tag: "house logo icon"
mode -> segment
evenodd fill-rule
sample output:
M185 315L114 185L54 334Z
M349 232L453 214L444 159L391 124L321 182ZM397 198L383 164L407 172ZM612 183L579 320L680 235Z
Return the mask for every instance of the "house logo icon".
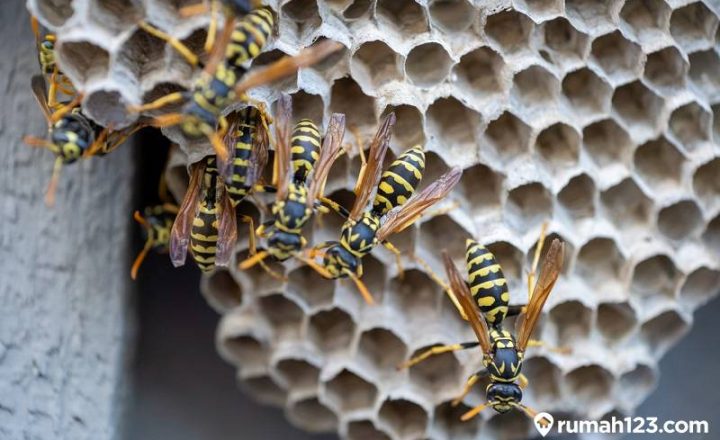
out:
M554 423L554 419L552 415L546 412L539 412L534 418L534 423L536 428L543 438L550 432Z

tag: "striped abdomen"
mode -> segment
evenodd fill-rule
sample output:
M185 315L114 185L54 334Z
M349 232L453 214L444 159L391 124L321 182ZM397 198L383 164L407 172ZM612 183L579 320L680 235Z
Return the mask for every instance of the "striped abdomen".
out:
M192 117L182 123L181 127L185 135L192 137L199 137L207 135L206 131L214 131L220 113L232 103L235 97L233 88L239 79L238 72L230 68L224 63L219 63L213 76L203 73L196 82L189 101L183 111L187 115Z
M193 257L199 268L203 271L208 271L214 269L218 234L218 213L219 205L217 202L217 193L218 173L215 156L209 156L207 160L206 168L203 177L201 198L197 213L193 221L190 236L190 246Z
M392 209L405 203L413 194L420 183L425 166L425 155L422 147L417 146L408 150L399 156L382 175L373 204L372 212L377 216L382 216Z
M316 125L310 119L302 119L296 124L292 133L291 142L291 157L293 173L293 178L295 182L305 182L309 174L313 169L318 158L321 146L321 135Z
M252 155L252 150L257 130L258 116L258 112L256 108L252 107L248 107L242 110L242 123L238 125L237 130L234 148L234 153L231 182L227 186L227 190L232 204L235 208L249 193L252 187L247 183L249 161Z
M492 326L497 326L501 324L508 312L509 294L507 283L500 265L493 254L484 246L469 238L466 243L466 255L468 278L468 282L471 292L486 320Z
M272 32L274 25L274 18L271 10L267 7L262 7L252 11L238 20L232 33L230 42L226 48L225 57L225 61L231 66L237 69L243 70L243 63L257 56L262 50Z

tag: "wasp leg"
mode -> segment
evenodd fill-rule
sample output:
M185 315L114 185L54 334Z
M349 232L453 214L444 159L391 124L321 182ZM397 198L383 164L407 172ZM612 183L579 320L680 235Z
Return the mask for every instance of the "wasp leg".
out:
M560 354L571 354L573 350L569 347L553 347L542 341L530 339L526 347L546 347L550 351Z
M185 93L181 92L175 92L161 97L149 103L137 106L128 106L128 111L137 113L149 111L159 109L169 104L180 102L186 98Z
M506 317L510 317L519 315L526 312L526 308L528 308L524 305L511 305L513 306L508 306L508 311L507 309Z
M449 345L442 345L433 347L412 358L406 362L397 366L398 370L409 368L433 356L449 352L453 352L473 348L479 346L479 342L473 341L475 342L468 342Z
M459 395L451 402L451 406L455 407L461 403L464 398L468 395L472 388L478 381L479 379L488 375L487 369L482 369L469 377L466 382L460 395Z
M151 35L168 43L172 47L193 66L198 66L200 63L198 56L193 53L185 44L171 35L166 33L144 21L139 21L138 26Z
M520 373L518 376L519 387L524 390L526 387L527 389L528 383L529 383L527 378L524 374Z
M382 242L382 243L385 248L394 253L398 270L398 278L403 280L404 275L404 271L401 257L402 257L401 251L394 246L391 242L386 240Z
M435 272L425 260L420 257L416 255L412 255L412 258L421 266L434 282L440 286L446 293L448 297L451 301L463 320L467 321L468 318L454 293L451 289L449 285Z
M533 261L530 272L528 274L528 302L532 299L532 295L535 285L535 280L537 273L537 269L539 262L540 255L543 247L547 231L548 223L547 221L542 224L540 236L535 251Z
M336 202L326 197L322 196L319 199L319 203L323 206L335 212L342 217L346 219L349 217L350 213L347 209Z
M64 117L68 113L72 111L73 109L79 105L83 98L82 94L77 94L70 102L54 111L50 119L50 123L51 125L55 123Z

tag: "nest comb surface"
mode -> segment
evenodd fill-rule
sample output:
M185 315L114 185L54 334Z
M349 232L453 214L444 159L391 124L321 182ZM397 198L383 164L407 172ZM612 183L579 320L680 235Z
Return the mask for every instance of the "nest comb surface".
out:
M450 198L460 206L446 214L427 217L391 240L406 253L415 252L440 273L439 249L447 247L461 268L465 238L471 235L487 245L499 259L510 282L513 303L525 303L524 276L543 221L550 218L550 234L567 242L566 264L536 334L551 345L572 347L572 355L559 355L542 348L528 350L524 371L531 381L524 402L562 418L627 415L650 394L657 380L657 360L690 328L693 310L717 293L720 282L720 42L718 1L526 0L521 1L295 0L270 4L280 16L279 34L254 63L261 66L322 36L342 42L347 49L315 67L252 95L271 103L282 90L293 94L295 116L327 121L330 112L346 112L348 120L367 140L381 115L393 109L398 117L391 150L396 154L418 142L428 150L426 182L456 164L466 169L460 185ZM201 291L222 316L216 343L222 356L237 367L240 386L263 402L285 407L288 418L307 431L334 431L352 439L524 438L534 428L521 413L498 415L488 410L471 422L459 422L461 412L485 400L483 383L456 409L449 405L468 375L481 367L477 352L446 354L399 373L394 366L428 345L473 340L473 334L423 268L409 263L401 280L390 254L379 248L364 260L365 280L379 304L367 307L350 283L321 281L311 270L293 263L272 266L289 277L284 285L261 271L218 270L202 279ZM130 123L124 104L149 101L169 91L189 88L195 71L166 46L134 25L142 16L200 51L208 17L182 19L176 10L192 0L28 0L29 7L59 38L59 65L85 94L85 110L100 123ZM186 183L185 165L211 152L209 145L185 143L175 130L166 131L183 149L172 158L167 178L177 197ZM359 165L356 156L338 161L327 185L329 197L348 203ZM337 238L341 221L327 215L307 233L314 242ZM259 218L259 210L246 203L246 213ZM247 255L240 242L236 261Z

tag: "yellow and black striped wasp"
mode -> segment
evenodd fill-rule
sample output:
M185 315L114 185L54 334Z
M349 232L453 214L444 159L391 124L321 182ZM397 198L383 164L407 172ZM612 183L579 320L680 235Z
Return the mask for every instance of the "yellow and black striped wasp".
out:
M142 214L138 211L134 212L133 218L142 226L145 237L145 245L136 258L131 268L131 278L135 281L139 269L142 263L151 249L159 253L166 253L169 249L170 236L171 230L178 212L178 206L172 203L167 202L160 204L146 207Z
M510 332L497 325L490 328L486 322L486 315L482 315L475 297L447 253L443 251L443 260L451 291L456 298L464 316L469 322L477 337L477 341L432 348L399 367L405 368L416 364L435 354L472 348L480 346L483 353L483 369L470 376L460 396L453 401L453 405L459 404L481 377L489 376L490 382L486 390L487 402L472 409L460 417L464 421L469 420L486 408L490 407L501 413L505 413L514 408L520 409L533 419L536 412L522 404L522 390L527 384L527 378L521 373L525 350L532 345L531 335L562 268L564 253L564 245L559 239L554 239L546 253L542 270L536 284L530 281L531 294L528 305L521 313L516 325L516 337Z
M367 162L362 168L356 189L356 199L346 221L341 228L340 241L333 241L320 244L313 249L313 254L320 253L324 249L323 264L332 279L350 277L368 304L375 302L361 279L363 273L362 258L376 246L381 243L396 254L399 262L399 252L387 239L393 234L400 232L414 223L424 211L447 196L460 179L462 172L460 168L453 168L418 194L413 195L422 178L425 163L423 149L415 146L399 156L383 174L382 167L385 154L389 145L390 131L395 121L395 115L391 112L382 122L371 144ZM372 206L366 209L374 189L377 189Z
M243 271L271 256L278 261L284 261L292 257L298 258L323 275L329 275L324 269L300 253L307 243L301 231L310 219L314 211L329 212L328 207L323 203L330 203L332 209L343 211L341 207L322 197L326 181L333 163L343 153L342 142L345 131L345 116L341 114L332 115L321 147L319 130L312 121L306 119L299 121L291 132L291 99L285 94L278 100L278 113L276 121L275 180L277 192L272 208L273 219L260 226L256 232L258 236L267 239L267 249L253 254L239 266Z
M209 53L213 50L217 31L218 13L221 5L225 7L224 15L227 26L232 27L234 26L233 20L237 17L243 16L247 14L253 9L261 6L259 0L204 0L195 4L185 6L180 9L180 15L183 17L188 17L209 12L211 17L205 44L205 51Z
M50 86L47 95L47 104L50 109L55 110L63 105L58 102L57 96L59 92L67 96L74 96L76 92L72 83L60 70L56 62L55 51L55 45L57 41L55 34L51 33L45 33L41 36L40 25L36 17L31 16L31 27L35 37L38 54L38 59L42 73Z

